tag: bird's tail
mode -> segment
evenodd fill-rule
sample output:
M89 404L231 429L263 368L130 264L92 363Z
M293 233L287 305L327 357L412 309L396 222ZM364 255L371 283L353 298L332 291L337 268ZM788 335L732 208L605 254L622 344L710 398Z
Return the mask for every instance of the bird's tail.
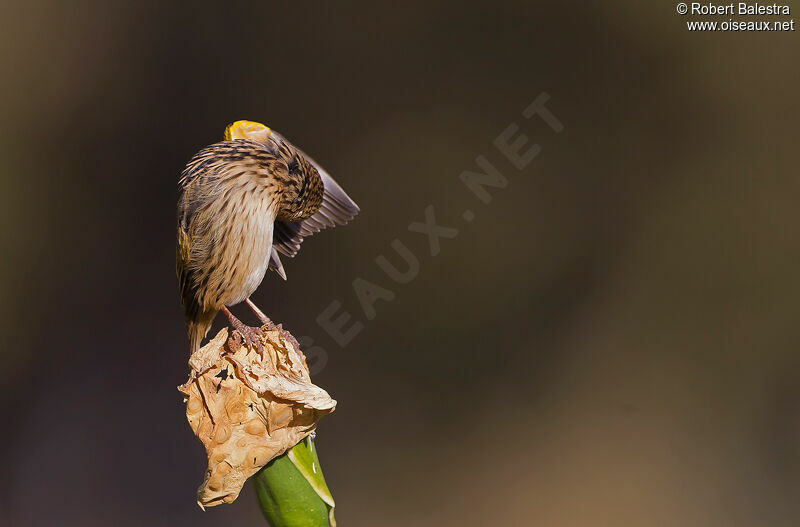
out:
M188 336L190 343L190 351L192 354L198 350L203 339L207 334L213 322L216 312L217 311L209 311L205 312L200 312L195 320L188 320Z

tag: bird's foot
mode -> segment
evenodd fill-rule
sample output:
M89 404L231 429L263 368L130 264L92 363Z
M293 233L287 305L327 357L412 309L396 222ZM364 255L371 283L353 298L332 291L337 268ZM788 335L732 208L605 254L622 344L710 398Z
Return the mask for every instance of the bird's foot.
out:
M254 313L260 320L265 328L269 330L277 329L283 337L289 341L297 352L297 353L301 353L299 344L292 334L283 328L282 324L276 324L270 319L247 297L246 303Z
M241 337L244 345L245 345L249 348L255 349L260 353L264 353L264 348L260 336L262 333L260 329L247 326L240 328L235 328Z
M223 310L228 318L231 325L238 333L242 340L242 341L247 347L256 349L262 354L264 350L260 337L262 331L258 328L254 328L246 325L233 315L227 308L223 306Z

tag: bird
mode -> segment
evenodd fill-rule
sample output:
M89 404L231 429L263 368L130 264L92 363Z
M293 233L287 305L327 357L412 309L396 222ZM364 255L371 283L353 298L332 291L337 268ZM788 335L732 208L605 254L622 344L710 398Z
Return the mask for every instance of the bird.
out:
M283 280L287 277L280 256L292 258L298 253L303 239L328 227L346 224L358 214L360 208L321 166L277 132L258 121L239 120L226 127L223 140L202 149L189 160L179 179L176 269L181 299L184 308L191 354L198 350L219 311L223 311L244 342L260 349L257 331L238 320L227 308L245 301L264 324L271 322L250 299L268 270L275 271Z

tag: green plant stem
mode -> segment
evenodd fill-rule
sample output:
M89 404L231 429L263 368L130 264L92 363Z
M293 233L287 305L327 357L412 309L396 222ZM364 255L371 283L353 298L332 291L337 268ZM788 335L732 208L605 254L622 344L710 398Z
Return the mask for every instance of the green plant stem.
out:
M333 514L334 502L323 477L313 440L309 436L282 455L273 460L260 470L253 478L256 493L263 514L272 527L336 527Z

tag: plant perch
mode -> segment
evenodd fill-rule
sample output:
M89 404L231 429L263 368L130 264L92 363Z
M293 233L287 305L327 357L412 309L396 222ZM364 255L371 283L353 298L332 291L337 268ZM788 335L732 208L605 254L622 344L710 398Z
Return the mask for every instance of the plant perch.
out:
M312 437L318 419L334 410L336 403L325 391L311 382L305 359L295 339L279 326L265 326L253 332L260 337L260 349L244 343L240 334L224 328L207 344L192 355L189 362L191 372L188 381L178 389L185 395L187 421L208 452L208 467L197 495L199 506L204 507L234 502L246 480L253 475L257 495L264 515L273 527L299 527L336 526L333 514L334 502L323 476Z

